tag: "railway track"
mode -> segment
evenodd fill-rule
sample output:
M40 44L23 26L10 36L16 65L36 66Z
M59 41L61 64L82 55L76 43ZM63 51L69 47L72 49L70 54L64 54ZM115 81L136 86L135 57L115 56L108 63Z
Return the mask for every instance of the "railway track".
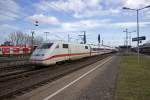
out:
M39 87L55 80L59 78L63 77L63 76L80 69L85 67L96 62L105 58L113 54L104 54L106 55L97 56L89 58L81 59L70 63L70 62L58 65L57 64L50 67L47 67L39 69L33 70L26 72L18 74L3 78L0 79L0 99L4 99L6 100L11 98L15 98L16 96L21 95L35 88Z
M29 64L28 59L29 61L29 56L24 56L26 57L0 57L0 70L6 69L10 69L12 67L22 65Z
M34 70L35 68L36 67L29 64L23 64L25 65L12 66L1 68L0 69L0 81L2 81L6 79L7 77L7 79L12 78L17 75L30 71ZM31 67L28 67L29 66Z
M6 57L0 57L0 63L4 63L16 61L28 60L30 56L15 56L17 57L13 56L10 56Z

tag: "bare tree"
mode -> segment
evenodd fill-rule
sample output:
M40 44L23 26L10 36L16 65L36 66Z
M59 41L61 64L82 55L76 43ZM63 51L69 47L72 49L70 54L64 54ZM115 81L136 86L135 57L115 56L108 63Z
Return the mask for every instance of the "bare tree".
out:
M8 40L12 42L15 46L16 44L16 39L14 31L13 33L10 33L8 38L10 38Z
M9 34L9 40L15 45L21 45L23 43L24 35L21 31L16 31L18 32L13 32Z
M34 45L38 45L43 42L44 38L43 40L43 37L37 36L34 38Z
M11 41L14 45L33 45L31 43L32 37L31 36L20 31L18 31L10 33L8 37L9 39L7 40ZM33 43L34 41L34 45L36 45L40 44L43 40L43 38L38 36L36 38L35 36Z

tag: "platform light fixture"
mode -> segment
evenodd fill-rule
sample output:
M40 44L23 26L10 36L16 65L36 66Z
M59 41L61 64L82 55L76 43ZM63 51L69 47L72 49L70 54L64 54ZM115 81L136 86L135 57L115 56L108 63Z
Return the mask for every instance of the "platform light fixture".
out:
M121 9L127 10L131 10L136 11L137 15L137 38L140 38L139 37L139 11L145 9L146 8L150 8L150 5L144 7L142 7L144 8L134 9L126 7L124 7ZM138 39L137 43L138 51L138 55L137 53L138 57L138 63L139 61L139 39Z

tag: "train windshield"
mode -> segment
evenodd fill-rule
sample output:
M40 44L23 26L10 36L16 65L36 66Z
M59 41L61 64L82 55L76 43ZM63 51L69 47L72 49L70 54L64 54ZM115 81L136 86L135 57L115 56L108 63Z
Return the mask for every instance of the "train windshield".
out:
M41 45L36 49L46 49L50 48L53 44L54 43L45 43Z

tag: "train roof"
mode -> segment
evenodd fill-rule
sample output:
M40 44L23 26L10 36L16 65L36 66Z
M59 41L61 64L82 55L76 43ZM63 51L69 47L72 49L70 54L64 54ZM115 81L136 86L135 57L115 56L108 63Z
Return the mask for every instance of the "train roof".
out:
M72 45L70 44L78 45L82 45L89 46L89 44L83 44L75 43L71 43L63 41L51 41L49 42L43 42L46 43L59 43L68 44ZM43 43L42 42L42 44L43 44Z
M64 43L64 44L70 44L71 45L71 44L74 44L74 45L91 46L92 48L99 48L100 47L100 48L106 48L106 49L115 49L116 48L110 47L110 46L106 46L106 45L100 45L100 46L99 45L95 45L95 44L79 44L79 43L70 43L65 41L55 41L55 40L49 41L49 42L44 42L44 43ZM42 44L43 44L43 43Z
M90 44L91 47L96 48L101 48L110 49L114 49L116 48L104 45L98 45Z

